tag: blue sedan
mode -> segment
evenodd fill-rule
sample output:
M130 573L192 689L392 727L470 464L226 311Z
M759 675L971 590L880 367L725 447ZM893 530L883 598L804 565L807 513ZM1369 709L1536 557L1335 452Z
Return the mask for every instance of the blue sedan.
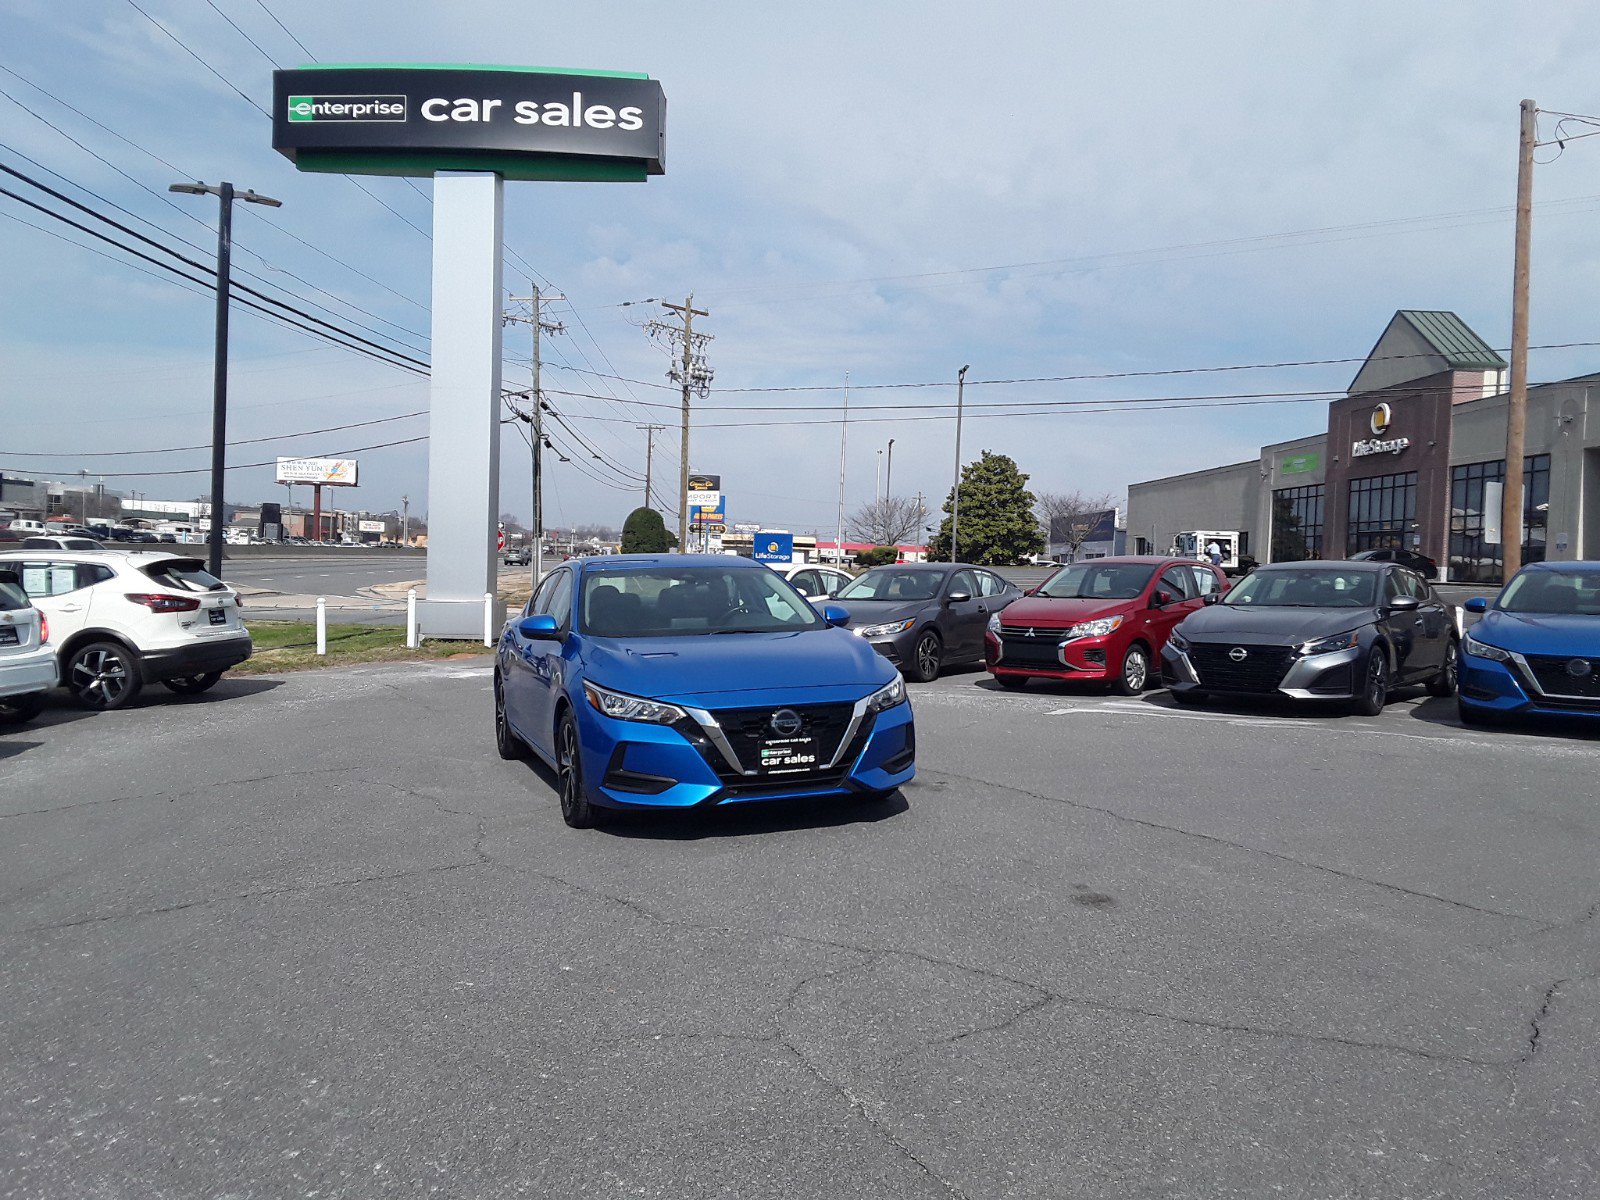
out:
M843 628L849 614L829 604L820 613L782 577L757 562L724 556L612 556L566 562L543 579L521 616L508 622L498 646L494 675L496 742L502 758L518 758L529 749L557 773L563 818L575 828L592 825L600 809L683 809L759 800L882 796L914 778L915 737L911 707L901 675L866 643Z
M1600 715L1600 562L1534 563L1518 571L1491 608L1482 597L1467 601L1466 610L1486 614L1463 638L1458 697L1462 722L1482 725L1504 716L1520 714Z

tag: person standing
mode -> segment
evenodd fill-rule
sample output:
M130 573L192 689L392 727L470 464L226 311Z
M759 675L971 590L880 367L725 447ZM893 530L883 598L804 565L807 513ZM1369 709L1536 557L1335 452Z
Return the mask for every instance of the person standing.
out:
M1222 566L1223 558L1223 553L1220 545L1215 539L1208 543L1206 549L1207 555L1212 565L1219 568Z

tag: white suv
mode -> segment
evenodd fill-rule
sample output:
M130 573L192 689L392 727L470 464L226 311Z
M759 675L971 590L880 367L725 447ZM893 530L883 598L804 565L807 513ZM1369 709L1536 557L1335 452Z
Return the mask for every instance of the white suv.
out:
M53 650L48 644L48 625L40 611L32 606L16 575L0 567L0 723L29 720L40 711L46 692L57 684L57 668Z
M131 703L145 683L158 681L181 695L203 692L216 683L226 669L250 658L253 643L240 617L239 599L232 589L208 573L200 560L167 552L34 550L0 551L0 570L14 573L33 604L47 617L61 682L84 708L115 709Z

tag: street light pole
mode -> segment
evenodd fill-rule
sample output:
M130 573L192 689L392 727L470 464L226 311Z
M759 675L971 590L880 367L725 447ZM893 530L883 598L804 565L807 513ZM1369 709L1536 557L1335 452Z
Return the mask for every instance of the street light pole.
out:
M1506 443L1501 512L1502 583L1507 582L1522 566L1523 498L1529 314L1529 273L1533 162L1538 108L1532 99L1521 101L1521 113L1514 250L1513 307Z
M958 373L958 401L955 446L955 476L952 494L952 534L950 552L950 561L954 564L957 560L957 539L959 516L959 492L961 477L961 441L964 395L964 378L971 364L962 366Z
M884 495L886 499L892 495L892 455L895 438L888 439L884 485Z
M231 281L231 216L234 199L281 208L281 201L249 191L237 192L231 183L225 181L215 187L199 183L169 185L169 192L217 195L220 203L215 284L216 296L210 526L209 537L209 572L218 578L222 576L223 518L224 509L229 316Z

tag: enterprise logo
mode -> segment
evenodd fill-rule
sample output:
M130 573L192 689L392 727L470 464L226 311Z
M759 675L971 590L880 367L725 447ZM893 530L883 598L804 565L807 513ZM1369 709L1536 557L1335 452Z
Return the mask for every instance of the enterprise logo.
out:
M292 123L318 122L323 123L404 123L407 119L407 97L403 95L359 95L305 96L288 96L287 105L287 119Z

